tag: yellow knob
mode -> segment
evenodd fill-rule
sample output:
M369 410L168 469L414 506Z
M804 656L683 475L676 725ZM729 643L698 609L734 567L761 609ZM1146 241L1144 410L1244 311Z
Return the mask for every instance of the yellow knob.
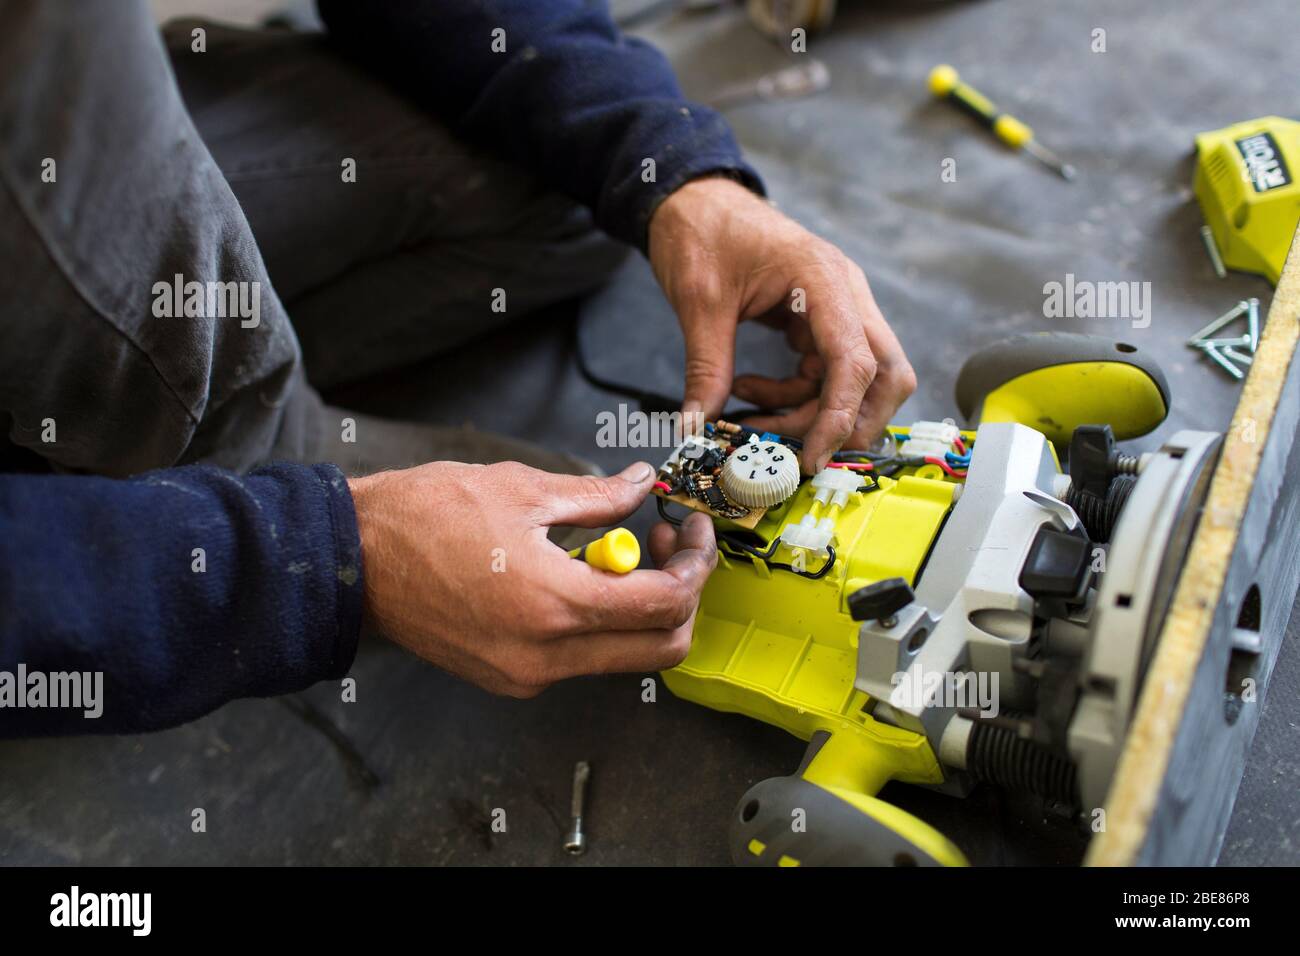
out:
M602 537L587 545L569 552L572 557L583 559L591 566L604 570L622 574L628 573L639 565L641 553L639 543L634 534L625 528L617 528L605 533Z
M955 89L959 81L959 74L955 68L947 64L941 64L934 67L929 75L929 87L932 93L938 97L945 96Z

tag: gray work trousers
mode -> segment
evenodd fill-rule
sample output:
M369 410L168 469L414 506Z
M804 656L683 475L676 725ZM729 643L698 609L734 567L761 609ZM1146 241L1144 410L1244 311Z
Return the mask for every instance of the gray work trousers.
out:
M587 211L547 191L519 169L460 142L421 108L337 53L322 34L239 30L196 21L176 22L160 34L144 1L0 0L0 434L61 470L119 475L199 460L243 470L269 458L301 459L305 419L322 408L312 386L333 386L435 355L530 311L587 292L610 274L623 251L592 227ZM497 289L506 290L507 311L493 309Z

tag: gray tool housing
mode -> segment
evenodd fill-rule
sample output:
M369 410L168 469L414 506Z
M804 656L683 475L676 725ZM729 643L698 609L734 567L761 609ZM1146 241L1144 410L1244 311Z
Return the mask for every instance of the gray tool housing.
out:
M1083 600L1049 618L1018 582L1031 546L1042 527L1082 536L1080 517L1064 499L1071 483L1058 469L1053 449L1041 433L1023 425L1003 422L979 426L966 480L915 587L915 600L887 620L867 620L860 626L856 687L873 697L875 719L926 734L946 773L945 791L965 793L973 783L966 771L968 746L976 720L1013 728L1020 739L1034 742L1077 768L1077 797L1081 808L1101 807L1122 747L1156 636L1193 527L1221 436L1184 430L1143 458L1137 479L1107 546L1093 544L1094 565ZM1068 684L1045 685L1041 680L1045 664L1069 675ZM1060 713L1064 707L1069 726L1040 719L1046 709ZM1044 687L1055 697L1044 704Z

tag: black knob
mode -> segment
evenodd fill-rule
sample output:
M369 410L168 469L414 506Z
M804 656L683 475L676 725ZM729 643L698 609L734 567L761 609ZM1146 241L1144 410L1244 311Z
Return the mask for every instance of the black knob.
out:
M849 610L852 618L857 621L886 619L892 617L914 600L914 593L905 578L898 577L881 580L856 590L848 599Z
M1073 488L1079 492L1104 497L1113 473L1112 464L1116 454L1114 437L1110 424L1100 425L1081 425L1074 430L1069 448L1068 469Z
M1036 599L1067 599L1074 603L1082 600L1091 579L1092 544L1085 536L1057 531L1048 526L1042 526L1037 532L1021 570L1019 580L1020 587Z

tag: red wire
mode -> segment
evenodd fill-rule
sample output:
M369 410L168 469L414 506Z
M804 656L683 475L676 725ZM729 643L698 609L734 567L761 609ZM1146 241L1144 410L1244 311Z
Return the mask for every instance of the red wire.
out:
M936 465L943 469L948 475L955 477L966 477L967 472L963 470L961 471L955 470L948 465L947 462L937 457L928 456L924 459L928 463Z
M653 486L667 494L671 494L671 486L662 481L656 481Z
M875 467L872 463L840 462L829 462L827 467L844 468L855 470L871 470Z
M954 444L958 451L958 453L964 456L967 452L966 446L959 434L954 440Z

